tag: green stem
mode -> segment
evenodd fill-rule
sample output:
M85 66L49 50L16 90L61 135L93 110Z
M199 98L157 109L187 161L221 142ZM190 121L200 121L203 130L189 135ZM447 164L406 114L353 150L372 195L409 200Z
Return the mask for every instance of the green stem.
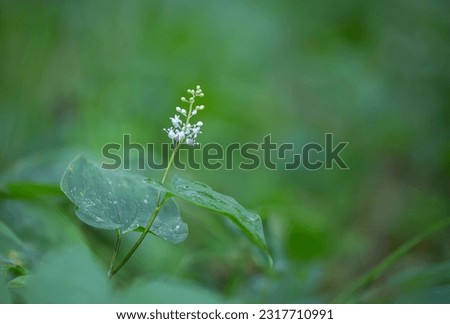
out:
M111 277L117 273L128 261L135 252L140 245L142 243L150 229L157 215L162 207L166 201L166 199L163 199L163 201L157 205L151 216L151 217L145 229L127 254L117 267L110 271L110 275Z
M119 229L117 229L116 232L116 242L114 250L112 256L110 264L110 267L108 272L108 276L111 278L113 274L112 272L114 267L115 262L120 248L122 239L122 235Z
M164 184L172 164L173 164L174 159L177 152L180 146L181 145L176 145L169 160L168 164L166 168L162 178L161 183ZM156 200L159 201L159 198ZM161 194L157 195L160 196L160 195Z
M414 247L426 238L436 233L450 225L450 219L447 218L432 225L424 231L422 232L403 244L396 250L388 256L378 265L351 283L348 287L335 298L331 303L346 303L357 291L380 277L383 272L395 264L401 257L407 253Z
M143 241L148 233L160 210L168 199L167 194L161 202L160 200L161 196L161 192L159 192L156 200L157 204L144 230L130 250L124 258L115 268L113 267L114 263L111 264L111 267L109 273L110 278L119 271L128 261ZM176 154L179 148L178 144L174 149L170 158L166 169L161 181L161 183L164 183L167 177L170 168L173 163ZM118 255L117 254L116 249L113 255ZM115 256L114 257L114 261L115 263Z

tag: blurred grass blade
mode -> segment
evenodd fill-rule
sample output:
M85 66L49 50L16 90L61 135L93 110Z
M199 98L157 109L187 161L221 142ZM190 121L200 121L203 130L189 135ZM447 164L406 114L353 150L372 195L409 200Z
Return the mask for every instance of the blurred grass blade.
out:
M41 183L31 182L13 182L7 184L7 193L10 197L15 198L26 198L30 199L46 195L59 196L63 196L60 187L56 184Z
M1 246L3 250L7 247L14 247L19 249L21 248L25 248L25 244L16 234L10 227L1 220L0 221L0 246Z
M450 218L446 218L441 221L434 224L410 240L401 245L400 247L388 256L378 265L354 281L341 293L331 302L334 303L347 303L355 293L378 278L388 269L392 266L403 256L419 243L428 237L442 230L450 225Z

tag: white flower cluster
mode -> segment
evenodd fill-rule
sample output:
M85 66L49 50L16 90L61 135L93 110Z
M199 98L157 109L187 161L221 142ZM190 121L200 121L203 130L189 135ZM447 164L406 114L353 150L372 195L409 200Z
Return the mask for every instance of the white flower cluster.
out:
M164 130L168 135L169 138L176 144L181 144L185 143L189 145L193 146L198 144L197 140L197 136L202 133L201 130L203 123L200 121L194 124L190 124L190 119L200 110L205 109L204 105L200 105L194 106L196 96L197 97L203 97L204 95L200 86L198 84L195 90L189 89L186 91L191 95L187 100L184 96L180 100L190 105L188 111L180 107L176 107L176 112L187 118L184 123L178 114L175 114L175 116L170 118L172 125L173 126L167 129L165 127Z

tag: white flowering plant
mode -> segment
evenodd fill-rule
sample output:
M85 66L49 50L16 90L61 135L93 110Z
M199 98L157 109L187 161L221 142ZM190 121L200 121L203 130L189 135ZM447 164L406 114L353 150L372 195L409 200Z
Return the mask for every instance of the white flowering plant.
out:
M194 146L199 144L197 141L197 136L202 133L200 128L203 126L203 122L199 121L195 124L191 124L191 118L196 115L198 111L204 109L204 105L198 105L194 107L196 97L203 97L204 95L200 86L198 84L195 90L189 89L186 91L192 96L188 99L182 96L181 101L189 104L189 108L190 109L186 110L180 107L176 107L176 112L180 114L186 118L186 121L184 123L180 118L180 116L176 114L175 116L170 118L172 123L172 127L163 130L167 132L169 138L173 141L175 145L180 144L186 143L187 145Z
M199 84L194 89L188 89L189 98L181 97L182 106L187 104L186 108L176 107L176 114L170 118L172 126L163 129L174 145L166 168L160 180L150 179L133 174L103 169L94 162L81 155L75 158L68 166L61 180L61 189L76 206L75 213L82 222L94 227L107 230L114 230L116 234L116 241L111 260L108 274L111 278L128 262L148 234L152 234L172 243L180 243L188 237L188 226L182 219L176 200L181 199L205 209L223 215L233 222L272 263L265 239L261 219L258 215L245 209L233 198L215 191L205 184L175 175L167 182L170 169L177 153L182 144L193 146L199 145L198 138L202 133L203 121L194 121L196 115L206 107L201 104L196 104L196 100L205 96ZM123 235L130 232L140 232L139 237L127 253L118 262Z

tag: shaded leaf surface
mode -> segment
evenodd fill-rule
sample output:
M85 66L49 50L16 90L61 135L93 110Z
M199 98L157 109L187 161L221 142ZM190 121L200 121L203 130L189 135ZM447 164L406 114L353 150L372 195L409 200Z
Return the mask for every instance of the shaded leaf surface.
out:
M124 233L146 226L151 214L156 206L157 191L145 182L145 178L138 175L104 169L80 155L68 166L61 180L61 189L72 202L77 206L76 215L85 223L91 226L103 229L112 230L118 229ZM187 224L182 221L178 207L173 199L169 199L159 213L151 228L150 232L170 242L177 243L185 240L188 234Z
M3 278L3 275L0 275L0 304L6 304L11 302L10 296L5 282L5 278Z
M156 189L162 191L166 192L190 202L196 205L204 208L224 215L237 225L249 238L255 244L270 258L269 252L265 240L261 219L257 214L250 212L243 207L232 197L216 192L209 186L200 182L192 181L175 175L170 185L164 185L157 181L151 179L147 182Z
M98 262L85 246L78 246L76 247L67 247L55 253L49 253L35 270L33 275L28 277L26 286L19 288L26 303L68 303L105 303L109 300L112 290L106 275L106 270L101 267Z

